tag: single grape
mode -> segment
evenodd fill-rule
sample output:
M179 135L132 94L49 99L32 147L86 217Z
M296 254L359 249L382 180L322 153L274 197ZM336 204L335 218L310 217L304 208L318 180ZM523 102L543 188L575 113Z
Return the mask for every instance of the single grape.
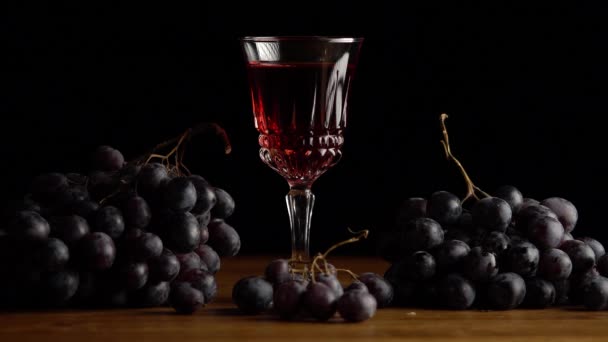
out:
M42 244L38 249L36 253L36 262L38 267L45 271L57 271L62 269L67 263L70 257L68 246L60 240L55 238L51 238L42 243Z
M133 251L130 251L136 260L145 261L160 256L163 251L163 244L161 239L157 235L148 232L144 232L133 241Z
M271 307L273 298L273 289L271 284L261 277L252 276L250 277L242 278L233 286L232 297L233 302L244 314L257 314L266 311ZM320 286L326 286L319 283Z
M538 269L538 275L544 279L552 281L557 281L566 279L570 276L573 267L571 259L564 251L557 249L550 249L543 251L540 257Z
M219 256L234 256L239 252L241 245L240 237L234 228L222 220L213 220L208 224L209 234L209 238L208 245L212 247L217 252Z
M481 243L482 249L487 252L493 253L498 256L499 256L510 247L511 243L510 239L505 233L493 231L485 235Z
M180 266L180 271L177 280L181 280L181 276L191 270L196 270L200 269L202 264L199 256L193 252L189 252L191 253L176 254L177 259L179 260Z
M111 238L103 232L95 232L87 235L81 239L78 246L80 261L84 267L90 270L103 270L108 269L113 265L116 255L116 248Z
M587 271L592 268L595 264L595 255L592 248L583 242L578 240L571 240L563 243L560 247L560 249L567 253L571 260L573 265L573 271L578 273L582 273Z
M124 205L123 211L125 220L128 225L132 227L145 228L150 222L152 214L151 210L148 204L144 198L136 195L134 195L129 197Z
M176 255L167 249L164 249L161 255L157 257L153 258L149 260L149 279L153 282L170 282L179 274L180 270L180 263Z
M177 253L187 253L193 251L200 243L200 231L198 222L192 214L188 213L178 212L169 216L166 229L166 238L162 241L167 243L167 246Z
M41 215L33 211L18 211L11 225L11 232L17 239L27 241L42 241L48 238L50 231L50 225Z
M377 302L375 297L368 292L359 290L357 290L348 292L338 300L337 309L341 317L350 322L359 322L367 320L371 318L375 315L377 307Z
M536 205L531 204L527 206L522 206L518 214L516 223L516 227L519 231L524 232L528 232L529 228L528 227L530 223L539 218L547 216L557 219L557 216L552 210L545 206L540 204Z
M571 232L575 227L578 220L578 212L575 206L569 201L565 199L557 197L553 197L545 199L540 203L553 211L557 216L557 217L562 224L566 232Z
M603 277L598 277L592 281L585 289L583 295L583 302L586 308L590 310L604 310L608 308L608 279Z
M564 229L560 221L552 217L544 216L543 217L537 218L528 223L528 236L531 242L533 242L537 247L541 249L556 248L560 246L562 242L564 233Z
M90 200L86 200L84 201L80 201L73 204L71 209L72 213L81 217L87 219L91 218L94 214L100 207L98 203L94 201Z
M597 262L597 269L600 274L605 277L607 277L608 275L608 255L604 254Z
M504 254L500 264L504 269L522 276L523 277L530 277L536 275L537 270L540 257L539 251L532 243L523 242L511 246Z
M106 171L116 171L122 168L125 163L125 159L121 152L109 146L99 146L96 150L93 156L93 167L96 169Z
M395 266L402 268L397 271L403 278L414 281L420 281L432 278L436 272L436 265L435 258L430 253L423 251L418 251L405 258L403 263L400 264L403 266Z
M136 290L141 288L147 283L149 271L147 263L137 262L134 263L130 263L124 264L120 266L119 271L120 277L125 288L129 290Z
M398 227L404 227L409 221L420 218L426 217L427 200L423 198L413 197L415 198L409 198L403 201L399 207L397 214L396 225Z
M556 292L555 288L551 282L538 278L530 278L525 281L526 287L526 294L522 305L527 307L540 309L549 307L555 302L556 296Z
M196 215L209 214L211 210L216 204L217 200L216 193L213 187L204 179L200 176L194 175L187 178L192 182L192 183L196 190L197 200L195 205L191 212Z
M452 241L447 241L437 247L433 252L438 271L452 271L460 270L466 257L470 251L470 247L464 242L457 240L450 240Z
M491 309L504 310L514 309L522 303L526 294L526 286L524 280L520 275L510 272L502 273L493 278L489 284L487 290L487 298L488 304Z
M65 270L67 271L61 271L47 275L43 280L43 285L42 287L46 301L51 304L56 305L61 305L65 303L76 294L79 284L79 276L77 272Z
M390 305L394 297L394 293L392 285L380 275L374 273L368 272L359 275L358 280L365 284L370 294L374 296L377 302L377 306L380 308L386 307Z
M401 244L406 250L411 251L428 250L441 244L444 239L444 233L439 223L429 218L420 218L413 221L410 221L406 227L401 240Z
M473 207L472 212L473 223L478 227L482 228L488 231L494 231L505 232L511 221L512 215L512 210L509 204L503 199L495 197L486 197L476 202Z
M284 259L277 259L270 262L266 267L265 272L265 276L267 280L271 282L275 286L291 279L290 266L288 260Z
M449 225L457 223L462 211L462 207L461 202L458 197L446 191L437 191L431 195L426 209L428 216L441 224L445 224Z
M349 286L344 289L344 292L355 291L365 291L369 292L369 290L366 285L362 282L358 280L356 280L350 283ZM392 285L389 281L389 283L392 287ZM388 282L388 278L386 281Z
M315 276L317 282L325 284L327 286L335 292L337 298L338 298L343 295L344 290L340 282L337 277L333 274L328 274L320 273Z
M584 237L576 239L582 241L588 245L594 252L596 259L596 261L604 255L606 254L604 246L598 241L595 239L588 237Z
M219 256L209 245L200 244L194 251L200 258L203 264L207 267L208 271L214 274L219 270L221 265L221 261Z
M83 217L76 215L65 216L53 217L51 220L51 235L60 239L68 245L73 245L85 236L90 232L90 228L87 222Z
M48 173L46 174L42 174L34 178L34 179L30 185L30 192L34 200L44 203L54 200L58 192L63 189L69 186L67 177L65 175L58 173Z
M219 188L215 188L215 194L217 199L216 203L211 210L212 217L224 219L230 217L233 213L235 209L235 202L231 195L223 189Z
M476 295L475 287L473 285L468 279L458 274L449 274L440 280L437 286L437 290L440 303L445 306L452 309L463 310L469 308L474 302Z
M465 211L464 208L460 216L456 225L458 228L466 231L470 231L473 227L474 226L472 213L469 211Z
M500 187L495 191L494 196L500 198L504 200L508 203L511 208L513 213L517 213L520 209L524 201L522 194L518 189L509 185L505 185Z
M297 315L301 311L303 299L307 288L308 283L305 281L291 279L275 285L275 289L273 297L273 305L276 312L284 319L291 319Z
M495 254L485 251L479 246L471 249L471 250L464 260L464 274L470 279L476 282L486 282L490 280L498 274L498 267Z
M302 299L304 307L309 314L320 321L326 321L332 317L336 313L338 298L334 290L322 283L318 282L314 283L310 283Z
M172 307L180 314L192 314L205 305L205 300L202 292L192 287L191 284L183 282L175 282L171 284L171 289L169 297L169 301Z
M137 187L138 193L142 195L147 200L156 200L157 198L156 194L159 189L160 191L161 186L169 177L167 170L165 166L159 163L150 163L143 165L140 171L136 178L137 180Z
M169 298L170 290L170 286L169 282L164 282L152 283L148 282L144 287L138 290L134 294L134 301L138 306L143 307L155 307L162 306L166 304Z
M106 234L115 239L119 238L123 234L125 227L124 220L122 215L119 209L113 206L108 206L100 208L95 215L95 219L94 230L98 232L102 232Z
M172 178L163 189L164 193L164 202L166 207L174 211L181 212L187 212L194 208L197 201L197 190L188 178L180 177Z

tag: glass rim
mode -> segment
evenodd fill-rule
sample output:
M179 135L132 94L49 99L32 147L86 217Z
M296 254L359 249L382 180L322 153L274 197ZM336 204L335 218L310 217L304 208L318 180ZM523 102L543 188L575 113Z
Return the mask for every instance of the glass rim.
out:
M241 41L248 42L267 42L290 41L318 41L334 43L358 43L363 41L365 39L362 37L356 37L334 36L247 36L240 38Z

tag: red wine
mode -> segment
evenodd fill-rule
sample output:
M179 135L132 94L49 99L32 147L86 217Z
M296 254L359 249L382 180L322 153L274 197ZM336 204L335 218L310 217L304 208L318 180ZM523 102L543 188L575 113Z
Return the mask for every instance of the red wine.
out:
M265 63L253 62L248 64L248 73L256 127L260 133L259 142L261 147L260 154L262 160L286 178L290 185L308 187L329 168L340 160L343 141L343 131L346 126L347 118L348 99L355 66L341 61L335 63Z

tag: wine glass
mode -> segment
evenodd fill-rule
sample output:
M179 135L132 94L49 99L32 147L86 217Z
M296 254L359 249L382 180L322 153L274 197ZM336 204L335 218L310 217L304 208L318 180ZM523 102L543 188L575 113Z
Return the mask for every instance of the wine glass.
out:
M255 125L259 132L260 156L263 161L286 179L290 187L286 198L292 233L292 262L309 262L309 247L310 225L315 197L311 191L311 187L315 180L339 161L342 155L341 149L344 142L343 133L347 123L348 100L363 38L311 36L292 36L288 37L244 37L241 41L245 53Z

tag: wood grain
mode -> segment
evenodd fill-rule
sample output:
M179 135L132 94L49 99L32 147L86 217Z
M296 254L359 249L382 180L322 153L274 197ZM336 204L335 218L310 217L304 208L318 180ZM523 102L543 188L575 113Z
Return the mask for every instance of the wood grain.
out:
M423 310L415 308L383 309L370 321L356 324L343 323L338 317L328 323L306 322L281 322L271 315L241 316L230 302L230 294L233 284L242 276L260 274L270 257L241 257L224 260L218 279L220 287L220 295L217 301L192 316L182 316L174 314L172 308L36 312L0 313L0 342L16 341L60 342L82 341L86 342L155 341L257 341L438 341L597 341L608 340L608 312L590 312L566 308L485 312L472 310L468 311ZM387 266L386 262L373 258L338 257L331 260L339 267L347 267L356 272L371 271L383 273Z

